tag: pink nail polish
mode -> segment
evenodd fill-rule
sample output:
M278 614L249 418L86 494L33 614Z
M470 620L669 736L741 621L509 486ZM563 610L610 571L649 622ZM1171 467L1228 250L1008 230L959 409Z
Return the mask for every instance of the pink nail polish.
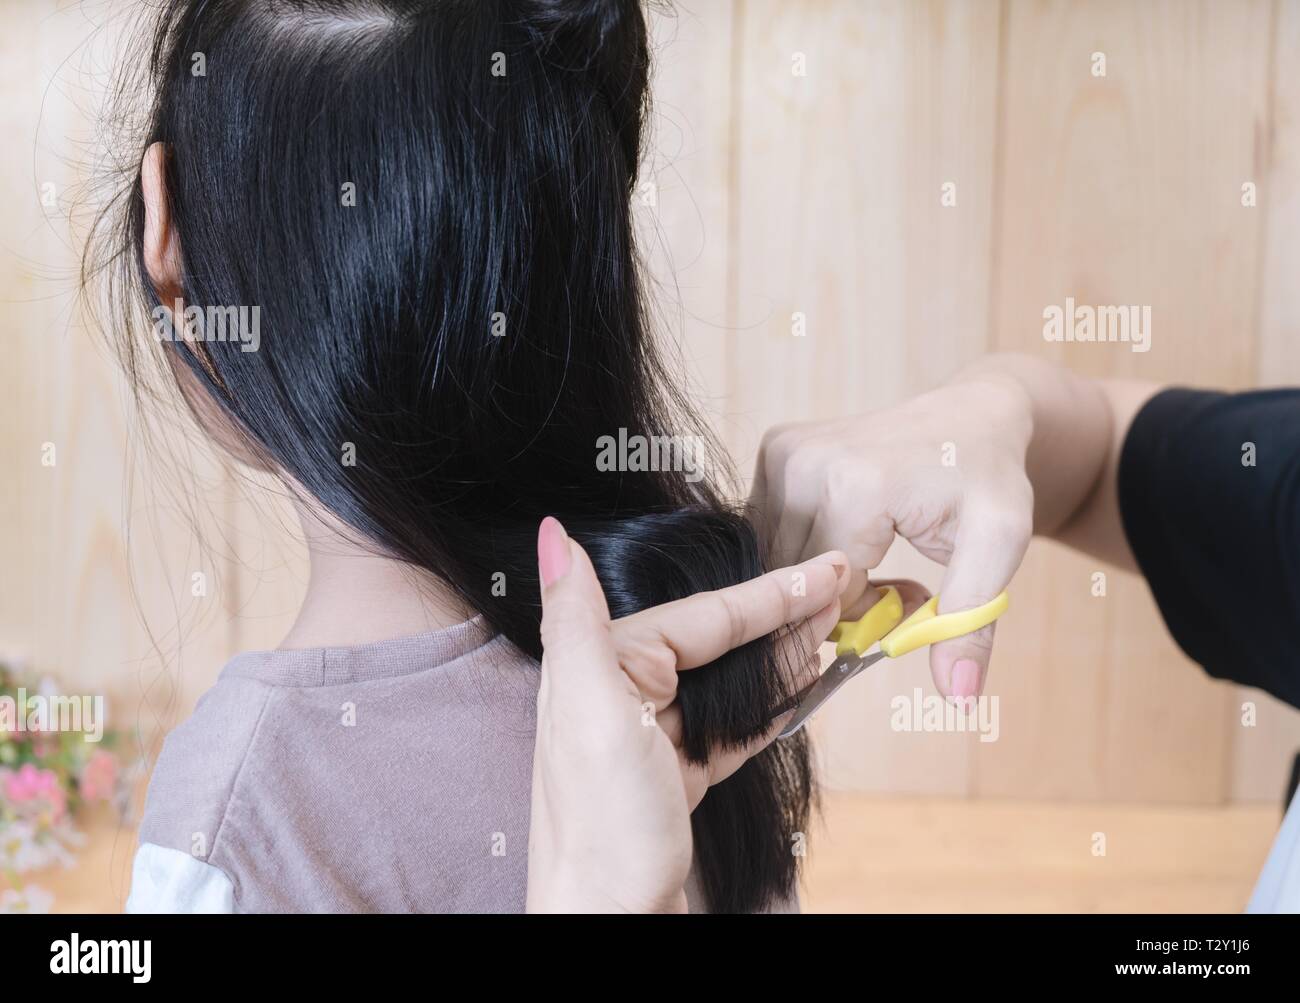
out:
M553 517L547 516L540 524L537 542L538 566L543 587L549 586L568 573L571 560L567 535L559 521Z
M975 697L978 692L980 673L979 665L971 659L962 659L953 664L951 676L951 695L955 697Z

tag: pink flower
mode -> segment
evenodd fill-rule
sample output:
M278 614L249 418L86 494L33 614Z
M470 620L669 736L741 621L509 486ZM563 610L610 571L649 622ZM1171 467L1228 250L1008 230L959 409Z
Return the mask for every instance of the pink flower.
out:
M25 764L16 771L7 771L4 777L4 787L6 798L15 803L21 803L38 798L42 787L39 773L34 764Z
M102 749L96 751L84 766L79 782L79 788L81 795L86 801L107 800L113 796L117 782L117 758L112 754Z
M0 771L0 780L5 798L14 804L19 805L43 801L48 805L55 820L61 817L66 809L66 796L56 774L52 770L38 769L31 763L26 763L16 771Z

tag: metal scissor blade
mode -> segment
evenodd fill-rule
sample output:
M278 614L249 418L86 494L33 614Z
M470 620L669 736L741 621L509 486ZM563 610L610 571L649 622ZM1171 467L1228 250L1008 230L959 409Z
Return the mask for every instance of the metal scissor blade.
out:
M884 653L878 651L865 657L849 654L836 658L822 675L800 693L794 715L778 735L782 739L790 737L799 731L819 708L846 683L868 667L884 657Z

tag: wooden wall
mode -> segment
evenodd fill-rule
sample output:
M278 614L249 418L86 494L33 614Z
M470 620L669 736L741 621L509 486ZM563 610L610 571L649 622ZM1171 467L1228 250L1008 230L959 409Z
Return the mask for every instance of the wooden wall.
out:
M932 386L984 351L1013 349L1060 361L1082 372L1229 387L1300 382L1300 0L968 0L678 0L676 14L656 17L656 108L640 218L668 332L679 338L693 384L745 473L763 429L775 421L870 411ZM137 454L138 428L113 368L81 321L71 282L75 245L62 205L42 206L43 184L74 193L93 134L89 113L102 68L88 55L104 42L80 4L0 0L12 29L0 36L0 181L12 207L0 224L0 456L0 646L78 684L115 693L119 716L149 732L182 715L231 651L275 645L303 587L303 557L282 504L176 433L155 456ZM922 654L853 683L817 722L827 779L836 788L976 797L1198 802L1277 799L1300 738L1300 715L1256 694L1211 683L1172 646L1142 581L1036 542L1013 588L1014 604L1001 626L989 691L1000 696L1000 740L984 745L969 735L902 735L888 729L890 698L931 686ZM1071 295L1081 302L1151 304L1152 350L1136 354L1123 345L1050 345L1042 339L1042 309ZM940 571L900 545L883 570L938 585ZM1242 701L1258 702L1258 726L1240 725ZM1092 574L1108 570L1107 596L1091 596ZM206 595L191 595L194 572L209 575ZM44 442L56 443L57 466L41 465ZM1257 205L1242 206L1244 183L1256 185ZM1092 75L1096 52L1106 55L1106 76ZM955 185L956 206L940 202L947 182ZM807 336L792 334L794 315L803 315Z

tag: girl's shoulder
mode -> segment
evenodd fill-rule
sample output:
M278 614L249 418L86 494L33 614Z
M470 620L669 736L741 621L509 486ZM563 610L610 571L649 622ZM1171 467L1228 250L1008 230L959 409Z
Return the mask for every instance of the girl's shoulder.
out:
M139 837L156 871L177 872L158 863L185 855L226 875L239 907L252 910L364 908L379 902L392 909L409 905L394 887L368 888L367 879L322 884L318 870L325 859L344 869L358 847L373 842L377 819L390 826L388 857L416 861L441 845L448 861L473 857L481 840L498 835L512 846L527 846L527 809L538 675L536 663L502 638L466 625L446 631L359 647L244 653L229 662L187 720L167 736L151 780ZM462 898L470 887L457 875L425 890L414 900L423 907L443 907L453 899L465 908L509 908L522 893L521 876L488 870L471 884L496 891ZM423 825L415 844L405 845L410 818L440 820L438 826ZM182 871L195 871L207 891L215 875L182 861Z
M199 700L192 715L168 734L152 771L139 836L141 842L181 850L202 861L208 857L215 842L239 774L275 688L258 680L223 676Z

